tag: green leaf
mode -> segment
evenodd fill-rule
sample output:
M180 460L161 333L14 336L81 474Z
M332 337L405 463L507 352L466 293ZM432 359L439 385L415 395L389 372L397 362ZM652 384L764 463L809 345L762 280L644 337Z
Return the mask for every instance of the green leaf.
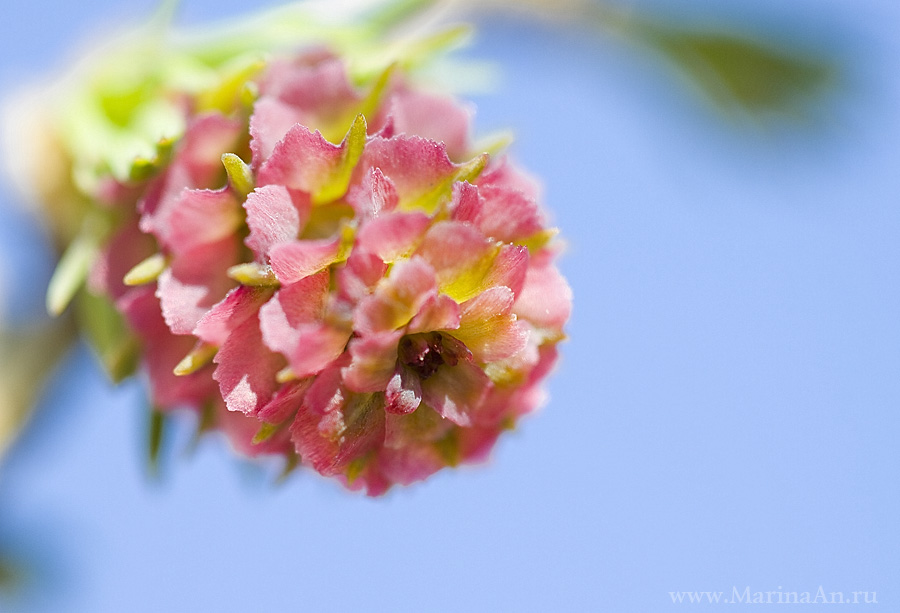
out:
M84 290L79 294L76 311L76 318L79 328L93 349L111 380L117 383L134 373L139 363L140 345L136 337L114 305L105 297Z
M217 84L201 92L196 99L196 107L198 112L202 112L214 110L228 115L248 103L252 103L253 98L246 98L246 85L259 73L264 69L266 64L264 60L255 54L247 56L238 56L221 68Z
M99 253L100 247L108 237L115 224L116 213L95 208L85 214L76 233L63 254L50 280L46 297L46 306L49 313L54 316L60 315L67 307L85 283L91 266Z
M153 477L158 477L160 468L160 457L165 438L167 417L165 413L153 407L149 413L149 421L147 433L147 464L149 474Z
M176 138L172 136L166 136L158 139L155 144L155 148L152 155L148 157L141 156L139 155L130 159L130 166L127 173L128 180L132 182L142 182L156 175L170 162ZM113 169L115 172L115 165Z
M801 110L804 105L823 93L835 83L836 67L826 59L808 55L736 32L683 28L656 23L636 21L629 27L637 39L663 55L713 103L726 110L738 109L755 114L776 113L794 113Z
M312 203L316 205L331 202L344 195L351 180L352 174L363 151L366 140L366 120L362 114L357 114L342 143L344 148L340 162L326 182L317 190L312 193Z
M364 117L373 117L376 113L384 98L393 77L397 70L397 63L392 63L375 79L368 93L361 103L358 113Z
M366 454L366 455L355 458L348 464L345 473L348 482L351 486L355 480L362 474L371 459L371 454Z
M193 350L180 361L176 366L173 371L176 376L184 376L189 375L199 370L210 363L219 349L215 346L198 341Z
M25 578L25 571L17 562L9 558L0 556L0 593L12 594L21 586Z
M97 246L92 237L79 235L70 244L61 258L50 280L46 297L46 307L49 314L57 316L63 312L83 285L87 277L90 266L97 254Z
M457 430L453 429L444 437L433 444L443 460L448 466L455 467L460 463L461 459L460 443Z
M36 401L46 381L75 339L74 328L70 317L44 322L20 329L0 329L0 381L0 456L1 458L27 422L34 410Z
M124 284L128 286L134 286L146 284L156 281L160 274L165 270L169 263L166 257L161 252L150 256L133 267L125 276L123 280Z
M250 167L238 156L232 153L223 153L221 160L225 168L230 184L237 194L243 198L253 191L255 181Z
M227 271L228 276L244 285L256 287L278 287L280 284L275 276L274 272L270 266L253 262L235 265L229 268Z
M670 63L701 95L720 109L730 112L739 111L760 117L771 115L802 115L810 109L808 105L837 85L838 65L825 48L811 53L777 43L763 35L755 35L738 27L697 25L689 22L679 23L646 13L630 5L620 9L619 4L602 0L559 0L553 3L542 0L485 0L477 9L501 9L506 12L521 11L547 21L561 21L571 26L591 28L605 34L651 49ZM806 24L798 23L796 29L804 28Z
M214 401L210 400L201 405L197 426L186 449L187 454L193 454L196 450L204 434L213 431L217 426L218 417L216 414L216 406Z
M390 42L381 41L365 50L361 44L358 50L349 50L351 77L360 85L372 82L384 74L386 67L395 65L405 72L413 72L434 63L436 59L452 50L468 43L472 36L472 27L464 24L448 26L432 34L424 36L402 37Z
M274 424L266 422L262 422L257 432L252 439L252 445L258 445L268 440L278 432L284 424Z
M293 472L300 464L300 456L295 453L291 453L287 458L283 468L275 482L279 484L284 483Z

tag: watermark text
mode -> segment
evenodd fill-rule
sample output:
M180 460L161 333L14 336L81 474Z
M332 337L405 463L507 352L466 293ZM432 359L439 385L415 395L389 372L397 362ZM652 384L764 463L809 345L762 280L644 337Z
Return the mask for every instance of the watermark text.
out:
M819 585L817 589L805 591L785 590L781 585L775 590L756 591L749 586L732 586L731 591L671 591L667 593L673 604L837 604L878 604L877 592L868 590L830 591Z

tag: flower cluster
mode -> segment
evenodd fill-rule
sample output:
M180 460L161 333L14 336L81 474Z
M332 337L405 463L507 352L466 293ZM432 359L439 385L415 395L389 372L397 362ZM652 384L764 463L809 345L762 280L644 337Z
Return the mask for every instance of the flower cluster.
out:
M471 152L469 109L452 99L416 89L394 66L361 88L351 83L343 60L321 49L269 61L259 72L244 74L230 108L206 109L196 97L181 101L186 125L182 139L162 146L148 176L122 181L110 175L99 183L96 198L117 214L115 228L91 268L87 287L109 298L138 337L154 404L160 411L192 406L223 430L244 454L277 453L373 495L426 477L445 466L484 459L500 433L541 403L541 381L552 367L570 310L571 292L552 261L559 250L536 199L536 184L504 159Z

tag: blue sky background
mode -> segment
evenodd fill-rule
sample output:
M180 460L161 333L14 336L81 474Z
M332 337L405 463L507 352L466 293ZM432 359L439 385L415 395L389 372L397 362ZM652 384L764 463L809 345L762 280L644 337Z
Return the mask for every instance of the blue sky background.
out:
M671 13L737 22L822 44L838 53L847 66L844 92L806 127L729 125L701 106L665 71L628 47L581 32L517 22L487 21L469 55L497 61L504 78L495 94L477 96L479 129L514 128L514 158L543 178L548 205L570 246L561 264L575 292L575 309L560 367L550 382L550 404L500 443L489 466L442 473L427 482L374 501L346 493L334 484L303 473L275 488L266 473L234 459L223 442L208 437L191 457L175 457L162 484L148 482L143 466L143 395L138 381L112 389L83 349L64 365L29 433L0 470L0 544L33 570L32 589L15 603L0 600L0 610L87 612L234 611L572 611L648 612L717 607L672 604L669 591L817 591L876 591L880 611L900 611L900 443L900 36L900 5L886 0L806 0L711 3L655 1ZM0 81L6 90L18 79L57 67L102 24L149 12L154 2L34 0L7 8L0 32ZM40 292L51 266L28 219L11 211L13 194L0 192L6 223L0 226L5 305L14 315L42 308ZM239 13L239 1L183 0L188 21Z

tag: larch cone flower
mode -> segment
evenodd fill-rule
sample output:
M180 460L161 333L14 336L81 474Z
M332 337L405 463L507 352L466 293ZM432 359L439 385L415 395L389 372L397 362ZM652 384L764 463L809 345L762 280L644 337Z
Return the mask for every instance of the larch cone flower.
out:
M159 142L155 155L137 161L127 172L96 172L89 194L108 223L88 263L87 294L107 298L135 336L156 411L191 408L203 415L200 423L223 430L238 450L249 455L276 454L372 495L428 477L443 467L484 460L500 434L543 402L542 382L554 364L571 304L571 291L553 263L560 247L537 200L537 184L504 158L476 151L470 141L471 109L452 98L418 89L397 63L362 84L352 82L344 59L323 47L240 67L213 92L165 92L169 103L182 114L183 136Z

